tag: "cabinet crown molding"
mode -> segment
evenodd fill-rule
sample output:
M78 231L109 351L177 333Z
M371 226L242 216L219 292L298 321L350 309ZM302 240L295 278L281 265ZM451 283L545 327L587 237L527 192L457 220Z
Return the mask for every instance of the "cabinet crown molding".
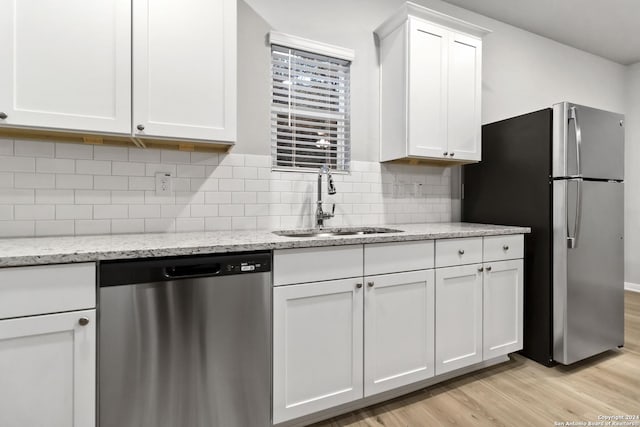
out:
M435 10L424 7L412 2L406 2L397 12L377 28L374 32L379 39L386 37L410 17L421 18L436 24L480 38L492 32L490 29L471 23Z
M338 58L352 62L355 58L355 51L352 49L329 44L276 31L271 31L268 36L268 43L286 47L324 55L334 58Z

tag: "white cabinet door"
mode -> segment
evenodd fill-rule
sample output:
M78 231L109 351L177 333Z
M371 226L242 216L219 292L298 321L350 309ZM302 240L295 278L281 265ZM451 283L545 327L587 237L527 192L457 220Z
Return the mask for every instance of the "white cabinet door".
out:
M409 64L409 84L407 89L408 103L408 152L409 156L434 157L442 158L447 150L447 91L447 42L448 32L442 28L417 19L410 19Z
M35 127L117 133L130 133L131 119L131 0L111 0L97 1L75 0L46 0L40 1L0 0L0 89L0 112L5 113L6 119L0 119L0 125Z
M363 297L362 278L310 283L302 285L281 286L273 289L273 422L278 423L352 401L363 397Z
M193 0L167 1L133 0L133 103L134 107L133 134L139 136L224 141L234 141L236 133L236 13L236 0Z
M435 310L436 316L435 373L438 375L482 361L482 312L483 308L481 263L447 268L436 269L436 284L435 297L437 302Z
M447 128L449 157L455 160L473 160L480 161L481 155L481 41L475 38L455 33L450 33L448 45L448 99Z
M95 378L96 344L95 309L65 313L5 320L0 321L0 425L6 427L41 426L54 427L95 427ZM89 323L83 326L78 323L80 318L87 318Z
M485 360L517 351L522 349L523 317L523 260L516 260L493 262L485 264L484 283L484 290L483 355Z
M365 364L364 395L368 396L426 379L434 376L434 270L423 270L419 271L365 277L365 329L364 352Z

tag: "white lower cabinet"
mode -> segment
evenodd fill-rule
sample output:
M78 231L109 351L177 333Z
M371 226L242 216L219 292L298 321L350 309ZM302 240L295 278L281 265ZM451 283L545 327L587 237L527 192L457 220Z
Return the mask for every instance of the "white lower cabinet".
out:
M363 397L363 314L363 289L362 278L358 278L276 287L273 294L273 423L278 423L352 401Z
M483 327L483 290L481 264L472 264L436 269L435 278L436 285L435 296L437 303L435 309L435 372L438 375L483 361L482 349L483 345L482 337Z
M523 349L523 259L502 261L485 264L484 270L483 291L484 298L483 307L483 354L485 360Z
M56 427L95 427L95 382L96 340L95 309L64 313L0 320L0 426L7 427L39 426Z
M426 379L434 376L434 270L421 270L417 271L365 277L365 298L364 317L365 321L364 354L364 395L368 396Z

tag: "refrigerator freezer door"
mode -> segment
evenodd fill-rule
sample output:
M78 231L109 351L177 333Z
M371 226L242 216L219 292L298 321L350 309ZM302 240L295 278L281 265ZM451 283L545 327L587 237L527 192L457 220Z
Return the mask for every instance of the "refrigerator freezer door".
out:
M553 158L552 173L555 178L561 177L580 176L587 178L619 180L624 180L624 115L564 102L553 105Z
M554 360L563 364L569 364L622 345L624 341L624 293L623 202L624 184L599 181L576 180L553 180L553 198L554 202L553 219L554 241L553 294L554 316ZM567 234L576 232L575 248L567 248ZM581 222L574 228L576 217ZM581 209L581 214L576 215L576 209ZM575 204L581 198L581 207ZM578 197L581 185L582 197Z

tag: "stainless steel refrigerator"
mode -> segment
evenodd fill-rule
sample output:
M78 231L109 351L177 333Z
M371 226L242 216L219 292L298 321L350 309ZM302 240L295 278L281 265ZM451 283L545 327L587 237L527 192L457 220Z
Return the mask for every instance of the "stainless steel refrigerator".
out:
M482 130L483 153L481 162L463 167L462 216L463 221L531 226L533 232L525 238L524 344L522 354L548 366L558 363L566 365L624 345L624 246L623 242L624 202L624 115L564 102L547 109L485 125Z

